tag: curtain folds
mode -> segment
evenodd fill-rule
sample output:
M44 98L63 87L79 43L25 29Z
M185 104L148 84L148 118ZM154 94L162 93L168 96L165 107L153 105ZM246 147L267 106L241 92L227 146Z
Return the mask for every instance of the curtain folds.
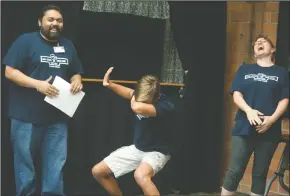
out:
M109 0L105 1L84 1L84 3L83 10L95 12L103 12L120 13L136 15L140 16L144 16L152 18L165 19L169 18L169 6L167 2L168 1L116 1L112 1Z

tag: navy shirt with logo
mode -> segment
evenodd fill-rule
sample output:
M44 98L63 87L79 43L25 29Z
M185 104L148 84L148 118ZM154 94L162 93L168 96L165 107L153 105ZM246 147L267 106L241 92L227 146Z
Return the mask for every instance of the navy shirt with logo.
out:
M171 124L169 124L173 122L172 116L174 108L174 104L163 94L161 94L159 101L153 105L156 111L156 117L148 117L136 114L136 120L134 130L134 144L136 147L138 149L145 152L156 151L166 154L170 154L170 134L169 132Z
M230 91L232 95L235 90L241 92L246 103L253 109L255 109L261 112L266 116L271 116L275 111L278 105L279 101L285 98L289 98L289 75L287 70L283 67L275 65L268 67L262 67L257 64L248 64L244 65L241 65L238 70L233 81ZM258 134L254 127L249 122L246 115L243 111L239 109L236 115L235 124L233 130L232 135L238 135L257 136ZM278 119L271 127L271 128L262 134L259 135L265 138L277 138L281 136L281 119Z
M50 42L45 40L40 34L40 32L35 32L31 33L27 33L23 34L16 39L8 51L2 64L7 65L19 70L26 75L37 80L47 80L51 75L52 77L51 84L57 75L58 76L69 82L72 75L83 73L83 68L77 56L77 54L72 42L70 40L60 37L57 42ZM22 87L12 82L11 81L9 101L9 117L28 122L40 124L54 123L66 120L69 117L53 106L44 101L45 96L39 92L34 88L30 88ZM54 47L58 47L56 46L64 47L64 52L55 52Z

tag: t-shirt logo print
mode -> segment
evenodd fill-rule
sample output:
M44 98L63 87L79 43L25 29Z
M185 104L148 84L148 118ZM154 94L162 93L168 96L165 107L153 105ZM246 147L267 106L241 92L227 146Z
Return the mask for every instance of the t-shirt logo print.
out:
M268 81L269 80L276 81L277 83L279 78L276 76L269 76L262 73L257 73L259 74L251 74L245 75L245 79L253 79L254 81L258 81L267 83Z
M44 63L48 63L49 65L49 67L54 68L60 68L60 65L68 65L68 59L66 58L60 58L56 56L53 54L49 55L51 56L40 56L40 61Z

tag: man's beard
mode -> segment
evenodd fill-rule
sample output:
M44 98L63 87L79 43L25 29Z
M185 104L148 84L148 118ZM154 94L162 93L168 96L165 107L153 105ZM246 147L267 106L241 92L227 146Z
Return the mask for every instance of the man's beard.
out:
M43 36L44 36L49 40L58 40L56 39L60 36L61 32L62 28L61 30L58 26L50 26L48 30L45 30L42 26L40 30ZM56 29L56 32L51 32L52 29Z

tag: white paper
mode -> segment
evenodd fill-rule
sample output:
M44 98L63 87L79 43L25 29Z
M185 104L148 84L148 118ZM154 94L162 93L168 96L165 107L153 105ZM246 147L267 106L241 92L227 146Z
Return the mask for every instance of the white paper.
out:
M85 94L83 91L81 91L76 94L72 94L70 90L71 86L72 85L60 77L56 76L54 81L52 85L56 87L59 91L59 95L55 97L49 98L51 97L46 96L44 100L48 103L52 105L60 110L66 114L72 118L76 110L79 105Z

